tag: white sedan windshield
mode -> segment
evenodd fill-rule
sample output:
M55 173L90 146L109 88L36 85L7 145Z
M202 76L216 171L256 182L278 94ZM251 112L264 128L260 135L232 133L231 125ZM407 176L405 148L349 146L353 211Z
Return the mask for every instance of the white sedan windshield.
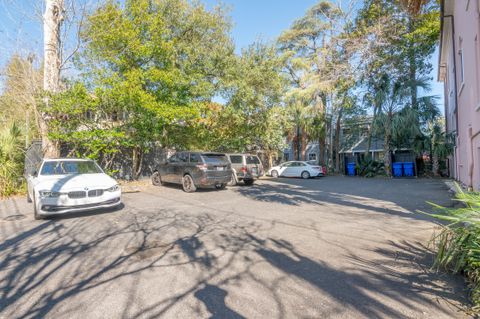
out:
M104 173L96 163L92 161L50 161L44 163L40 175L55 175L78 174L89 174Z

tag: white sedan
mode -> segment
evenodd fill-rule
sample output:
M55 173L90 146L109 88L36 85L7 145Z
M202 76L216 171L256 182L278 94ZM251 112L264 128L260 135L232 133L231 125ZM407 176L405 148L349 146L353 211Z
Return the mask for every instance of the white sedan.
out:
M286 162L274 167L270 168L268 172L269 175L275 178L282 176L285 177L300 177L306 179L313 177L319 177L324 175L323 171L321 166L315 165L305 161L289 161L291 162Z
M33 201L35 219L40 219L49 215L52 215L89 210L100 208L114 207L121 204L121 191L120 187L116 181L105 173L94 161L83 159L66 159L45 159L41 164L38 171L27 177L27 199L29 202Z

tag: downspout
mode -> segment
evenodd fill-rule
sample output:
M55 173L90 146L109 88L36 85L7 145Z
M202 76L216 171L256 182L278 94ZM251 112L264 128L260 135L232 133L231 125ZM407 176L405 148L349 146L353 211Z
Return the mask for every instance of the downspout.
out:
M480 135L480 131L477 131L474 135L471 127L469 128L470 146L470 152L471 159L470 157L469 174L469 187L473 189L475 189L473 183L474 164L474 139L478 136Z
M444 15L443 18L450 18L451 20L452 32L451 41L452 39L453 57L453 65L454 79L455 101L455 124L456 132L458 129L458 93L457 74L456 69L457 71L456 62L456 52L455 33L454 16L452 15Z

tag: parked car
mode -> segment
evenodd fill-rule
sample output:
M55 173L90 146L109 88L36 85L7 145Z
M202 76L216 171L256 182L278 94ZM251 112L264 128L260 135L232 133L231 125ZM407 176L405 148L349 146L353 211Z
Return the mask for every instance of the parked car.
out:
M232 170L229 162L225 154L221 153L205 152L179 152L169 158L168 160L157 167L151 177L153 185L158 186L167 183L181 184L185 192L195 192L198 187L205 187L214 186L218 189L223 189L231 179Z
M326 175L327 170L326 167L327 166L323 166L319 165L317 160L310 160L306 162L309 164L315 166L320 166L322 171L323 176Z
M313 177L319 177L324 175L322 167L317 165L313 165L305 161L289 161L291 162L286 162L274 167L270 168L268 172L269 175L275 178L282 176L285 177L300 177L306 179Z
M27 201L33 202L34 212L34 219L40 219L52 215L111 207L117 206L121 204L121 189L117 182L112 178L103 172L96 162L86 159L77 159L61 158L59 159L44 159L40 165L38 170L27 176Z
M230 185L237 185L238 183L243 181L245 185L252 185L256 179L264 175L264 169L262 164L260 160L257 155L243 154L226 154L231 164L232 170L232 174L231 178Z

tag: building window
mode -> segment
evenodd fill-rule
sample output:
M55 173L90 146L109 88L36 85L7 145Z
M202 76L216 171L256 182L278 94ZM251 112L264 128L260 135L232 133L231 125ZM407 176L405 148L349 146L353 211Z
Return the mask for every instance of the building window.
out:
M317 154L315 153L310 153L308 156L308 160L317 160Z

